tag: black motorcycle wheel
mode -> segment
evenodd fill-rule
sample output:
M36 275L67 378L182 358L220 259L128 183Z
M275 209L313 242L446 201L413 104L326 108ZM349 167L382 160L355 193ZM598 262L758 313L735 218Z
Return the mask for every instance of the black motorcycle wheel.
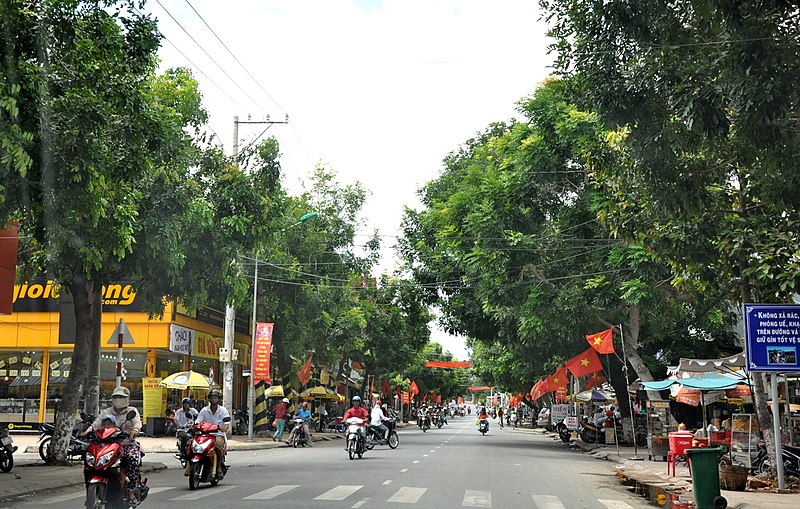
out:
M189 469L190 467L189 476L189 489L193 490L197 489L200 485L202 473L202 465L199 463L191 463Z
M42 460L46 462L47 462L47 455L51 438L52 437L47 437L40 443L39 450L39 455Z
M356 447L357 449L356 439L351 439L348 444L348 455L350 460L353 460L355 455L356 455Z
M357 448L357 454L359 459L361 459L362 458L364 453L364 448L362 443L361 446L362 447Z
M85 505L87 509L100 509L104 506L105 490L106 486L99 483L91 484L87 487L87 499Z
M585 428L580 431L580 437L582 441L588 444L595 443L597 440L595 433L587 428Z
M399 438L397 434L393 429L389 437L388 444L391 449L395 449L398 447L399 443Z
M571 439L571 434L569 430L565 427L561 428L558 432L559 433L559 437L563 443L569 443Z
M13 467L14 463L13 456L10 451L4 451L0 457L0 471L7 473L11 471Z

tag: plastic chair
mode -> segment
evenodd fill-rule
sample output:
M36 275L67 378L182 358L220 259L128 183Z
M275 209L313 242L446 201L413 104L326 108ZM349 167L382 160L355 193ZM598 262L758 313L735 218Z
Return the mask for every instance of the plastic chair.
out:
M685 455L677 453L673 451L668 451L667 456L667 473L670 474L670 466L672 471L672 476L675 477L676 475L676 464L679 458L683 458L687 463L689 470L690 476L692 471L691 463Z

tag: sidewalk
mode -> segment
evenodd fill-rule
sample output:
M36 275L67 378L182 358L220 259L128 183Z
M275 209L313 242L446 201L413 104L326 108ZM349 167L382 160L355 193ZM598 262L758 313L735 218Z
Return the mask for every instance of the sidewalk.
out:
M686 507L693 508L692 481L687 467L679 464L674 477L667 474L667 464L663 461L651 461L647 459L647 448L638 448L638 457L643 460L631 460L634 455L634 447L619 447L619 456L615 445L606 445L586 444L577 439L573 444L597 459L607 460L617 463L616 469L623 484L629 485L634 493L656 499L661 492L666 503L659 503L662 507ZM729 509L795 509L800 507L800 494L781 494L777 493L721 490L721 495L727 499ZM670 494L674 494L675 504L669 505ZM558 440L558 436L552 432L545 434ZM683 505L691 501L691 505Z
M38 454L38 435L13 435L14 444L20 449L14 454L15 466L9 473L0 473L0 500L26 495L32 495L47 490L79 485L83 484L82 464L79 460L68 466L46 466ZM283 442L273 442L271 438L256 438L252 443L247 441L247 437L235 436L228 441L228 451L244 451L272 449L282 447L289 447ZM176 437L141 437L139 440L146 455L158 453L176 453ZM168 469L166 464L156 461L151 461L145 456L141 473L146 477L148 473ZM312 433L312 442L320 442L341 439L344 435L337 433Z

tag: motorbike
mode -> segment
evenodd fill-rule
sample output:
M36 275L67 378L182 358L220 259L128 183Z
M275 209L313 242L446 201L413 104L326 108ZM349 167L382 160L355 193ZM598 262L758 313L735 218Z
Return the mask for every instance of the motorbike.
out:
M130 509L136 507L147 498L149 490L147 486L147 479L143 479L140 486L133 486L129 484L127 474L129 459L124 455L123 441L128 438L128 434L115 427L97 429L87 435L89 442L84 459L84 473L86 480L86 501L85 508L90 509ZM131 419L135 417L135 412L131 411L126 418Z
M430 421L429 417L427 415L423 415L418 419L420 420L419 425L423 432L426 432L431 428Z
M217 458L215 449L216 439L222 432L217 425L207 422L194 423L189 431L190 439L187 446L186 457L186 474L189 478L189 490L195 490L203 483L209 482L214 487L223 479L229 468L223 463L222 458ZM212 476L213 466L215 461L219 462L216 476ZM223 422L230 422L231 417L224 417Z
M192 420L186 424L188 425L178 427L176 431L176 439L177 437L176 445L178 452L172 455L180 461L182 467L186 468L186 462L188 449L188 445L190 438L190 431L193 425Z
M164 435L169 436L175 435L177 430L177 424L175 420L175 411L172 407L167 407L165 414L165 422Z
M236 425L234 428L234 433L237 435L243 436L248 434L249 420L249 412L245 409L239 409L234 411L234 416L236 419Z
M600 428L596 425L588 420L588 418L584 418L581 422L578 432L578 435L584 443L590 444L598 442L603 434L602 428Z
M479 419L478 426L478 430L483 436L487 433L489 428L489 424L488 419L482 419Z
M396 427L396 419L390 419L382 422L389 428L388 439L384 438L383 431L379 429L370 426L366 442L366 449L371 450L378 445L387 445L392 449L398 448L399 442L399 438L395 429Z
M346 420L347 428L347 447L349 459L353 460L355 455L362 459L365 449L365 439L364 434L365 421L357 417L351 417Z
M81 412L80 416L82 420L74 422L67 451L67 455L69 459L74 460L82 459L88 447L88 442L80 438L80 435L91 425L94 420L94 416ZM47 423L41 423L41 433L38 451L40 456L43 461L47 462L47 454L54 430L54 425Z
M782 445L782 458L784 466L784 475L789 476L800 477L800 447ZM754 474L768 473L772 467L768 455L765 442L760 440L757 445L758 452L756 458L752 464L752 470Z
M445 422L443 415L439 415L436 419L436 423L437 429L441 429Z
M17 446L13 446L13 440L9 434L8 429L6 428L0 430L0 471L5 472L9 472L12 470L14 463L13 454L18 449Z
M567 426L565 421L562 419L556 426L556 430L559 436L560 440L564 443L571 443L571 433Z
M291 433L290 445L295 448L299 446L304 447L309 444L309 435L307 431L307 427L304 419L300 418L293 419L294 424L294 428L292 434Z

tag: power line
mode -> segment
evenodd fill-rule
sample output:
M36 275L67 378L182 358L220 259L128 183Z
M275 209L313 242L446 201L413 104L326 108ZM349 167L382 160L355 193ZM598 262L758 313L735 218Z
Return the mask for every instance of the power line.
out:
M239 65L245 72L267 96L285 113L287 113L286 111L259 82L241 62L215 32L209 25L199 12L196 10L189 0L185 0L189 6L201 20L205 25Z
M164 11L198 47L222 72L247 98L251 100L256 107L262 111L264 111L260 104L241 87L224 69L203 47L183 26L164 6L160 0L155 0Z

